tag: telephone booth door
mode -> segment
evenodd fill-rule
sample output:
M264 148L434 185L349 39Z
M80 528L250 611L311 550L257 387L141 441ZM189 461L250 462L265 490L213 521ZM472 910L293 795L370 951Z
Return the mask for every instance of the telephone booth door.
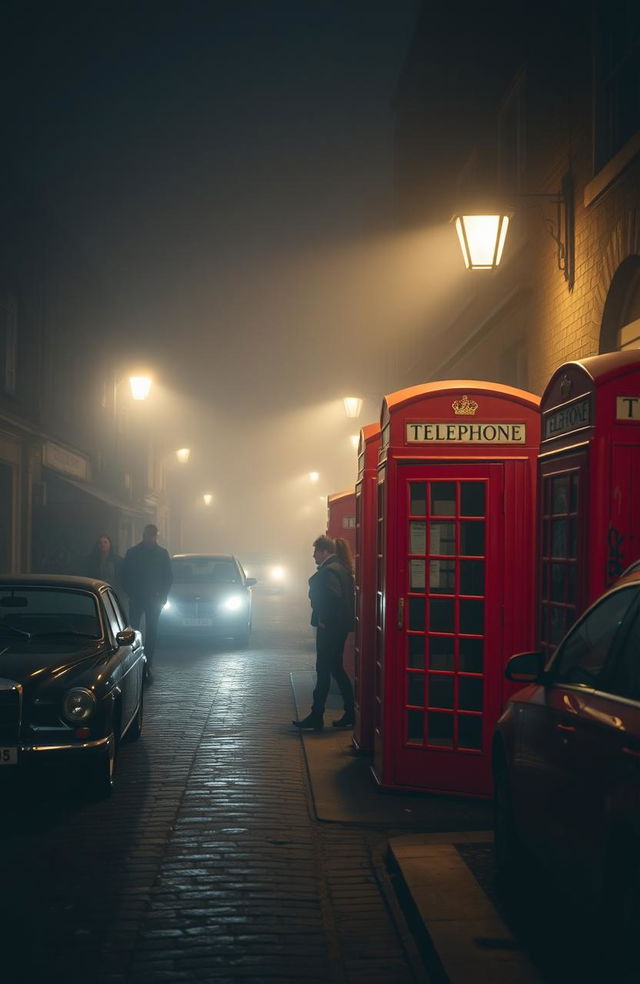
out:
M445 477L441 466L399 468L399 491L397 583L387 597L396 616L397 636L393 653L386 653L398 666L396 678L403 681L398 707L404 741L396 762L396 782L401 785L414 785L417 773L429 774L430 788L445 791L463 789L479 791L487 785L491 769L491 734L500 709L501 688L485 671L487 653L501 652L503 577L500 546L500 519L503 494L503 468L501 464L448 466ZM450 755L456 753L455 769Z

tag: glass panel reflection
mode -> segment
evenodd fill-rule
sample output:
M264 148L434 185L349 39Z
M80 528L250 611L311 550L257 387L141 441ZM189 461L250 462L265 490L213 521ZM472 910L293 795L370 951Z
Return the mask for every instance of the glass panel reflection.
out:
M466 516L485 516L485 482L464 482L461 486L461 515Z
M454 666L454 638L446 636L429 636L429 668L437 670L453 670Z
M482 718L479 716L463 715L459 715L458 720L458 746L462 747L477 750L482 750Z
M407 635L408 643L408 665L413 668L423 669L425 665L425 645L426 637L423 635Z
M567 546L568 542L567 535L567 519L556 519L552 521L552 535L551 552L554 557L565 558L567 555Z
M569 512L569 484L567 475L558 476L553 479L553 485L552 512L555 514L563 514Z
M420 554L424 555L426 552L426 523L423 521L410 521L410 543L409 552L412 554Z
M422 516L426 515L426 489L424 483L410 482L410 515Z
M431 499L431 515L446 516L454 516L456 513L456 490L455 483L441 482L432 482L430 487Z
M408 743L421 745L425 742L423 738L424 732L424 712L417 710L409 710L407 713L407 739Z
M461 543L460 550L461 554L481 556L484 555L484 534L485 526L484 521L461 521L460 526L460 531Z
M420 707L424 707L424 676L421 674L408 674L408 704Z
M425 598L412 598L409 598L409 622L408 629L416 631L424 631L425 627Z
M452 594L455 592L455 561L445 560L430 560L429 565L430 576L429 587L431 592L438 593L438 592Z
M570 475L570 511L574 513L578 512L579 492L579 474L575 472Z
M454 680L453 676L445 676L430 674L428 682L428 703L429 707L449 708L453 709L454 705Z
M455 601L452 599L432 599L430 602L430 630L435 632L448 633L453 633L455 630Z
M484 561L480 560L460 560L460 593L468 595L484 595Z
M429 551L431 555L451 555L455 554L455 523L442 521L431 521L430 527Z
M433 745L441 747L453 747L454 727L454 715L450 713L435 712L431 711L427 715L427 741L429 745Z
M484 668L483 652L484 648L484 639L476 639L460 638L459 643L459 668L461 671L481 673Z
M482 711L483 707L483 679L471 677L460 677L458 690L459 694L459 709L466 710Z
M423 590L425 589L425 570L426 560L410 560L410 591Z
M565 582L564 573L566 569L565 565L557 563L551 563L551 600L561 602L565 601L564 594L564 584Z

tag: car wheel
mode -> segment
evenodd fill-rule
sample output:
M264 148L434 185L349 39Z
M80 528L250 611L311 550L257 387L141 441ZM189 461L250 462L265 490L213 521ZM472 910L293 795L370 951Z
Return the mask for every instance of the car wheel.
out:
M521 863L523 854L522 845L516 827L506 763L502 760L496 764L494 771L494 847L497 878L504 884L512 883L517 874L517 870Z
M140 700L137 712L126 734L126 739L131 742L137 741L141 737L143 726L144 704L144 688L141 687Z

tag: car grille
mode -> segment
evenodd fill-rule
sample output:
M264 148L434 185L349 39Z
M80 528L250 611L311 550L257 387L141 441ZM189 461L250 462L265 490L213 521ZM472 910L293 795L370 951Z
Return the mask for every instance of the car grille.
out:
M197 599L191 599L187 600L183 599L178 602L175 607L176 614L182 617L192 618L212 617L217 615L216 606L213 602Z
M3 679L0 683L0 744L13 744L18 741L20 724L22 695L20 684Z

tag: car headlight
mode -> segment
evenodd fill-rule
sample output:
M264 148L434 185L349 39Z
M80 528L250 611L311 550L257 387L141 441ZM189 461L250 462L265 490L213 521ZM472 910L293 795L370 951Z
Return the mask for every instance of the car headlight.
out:
M239 595L232 595L225 599L222 603L221 607L228 612L237 612L244 606L245 602L243 597Z
M74 688L66 693L63 702L63 715L69 722L74 723L83 722L89 720L93 715L96 708L96 699L92 692L83 688Z
M167 611L171 610L172 606L171 602L168 600L164 603L163 607L163 611Z

